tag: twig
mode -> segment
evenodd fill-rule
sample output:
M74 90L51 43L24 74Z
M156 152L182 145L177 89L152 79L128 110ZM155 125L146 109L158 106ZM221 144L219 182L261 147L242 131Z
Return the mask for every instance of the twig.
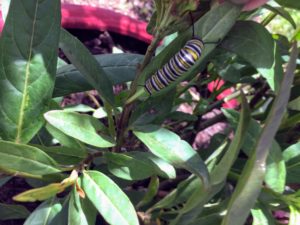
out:
M217 123L224 121L226 118L223 113L217 115L211 119L204 121L197 126L196 131L199 132Z
M85 167L89 166L94 159L95 158L103 156L103 152L95 152L97 153L89 154L88 155L83 161L82 160L78 166L78 170L80 171L84 170Z
M251 100L249 104L250 108L254 108L254 107L257 103L265 94L266 92L269 88L267 84L264 84L262 88L257 92Z
M130 99L135 93L137 89L138 82L143 71L150 62L157 47L161 38L160 35L156 35L149 46L146 53L143 61L140 67L139 67L137 75L131 85L129 95L127 99ZM124 140L125 133L127 129L129 118L133 107L133 103L128 103L130 104L126 104L122 113L120 119L118 123L117 140L117 146L113 150L119 152Z
M101 107L100 103L98 101L95 97L96 96L94 96L88 92L86 92L86 94L95 105L97 108Z

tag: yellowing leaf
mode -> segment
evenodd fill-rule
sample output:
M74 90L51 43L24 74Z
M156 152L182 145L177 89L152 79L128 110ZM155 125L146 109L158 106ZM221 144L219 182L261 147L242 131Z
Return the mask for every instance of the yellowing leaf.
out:
M45 200L56 195L57 194L63 192L65 188L61 183L54 183L44 187L32 189L28 191L26 191L20 194L13 197L13 200L21 202L32 202Z
M61 183L53 183L43 187L29 190L22 193L13 197L14 201L27 202L42 201L54 196L59 193L63 192L66 188L74 184L78 178L78 174L76 170L73 170L70 176L62 181Z

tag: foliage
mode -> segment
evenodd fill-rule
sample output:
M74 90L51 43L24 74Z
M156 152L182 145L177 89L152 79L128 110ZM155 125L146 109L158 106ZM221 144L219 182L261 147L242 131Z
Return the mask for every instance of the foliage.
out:
M25 178L32 188L13 197L14 201L25 202L43 201L31 212L21 204L0 203L0 220L25 219L25 224L80 224L87 225L102 224L97 215L111 225L158 224L184 225L203 224L242 225L251 221L255 224L275 224L279 221L271 214L278 210L290 212L290 225L297 225L300 213L299 180L300 171L299 162L300 82L300 60L296 42L299 38L299 22L293 18L299 14L300 5L297 1L280 0L248 12L243 11L243 5L227 2L199 1L155 1L157 7L147 29L155 36L145 55L127 53L111 55L93 56L78 39L60 27L60 0L15 0L5 1L4 8L9 8L0 41L0 154L1 187L16 176ZM191 38L193 33L204 41L205 47L199 60L178 79L160 91L150 96L144 87L145 81L166 64L184 45ZM61 107L57 102L57 97L93 89L97 90L101 100L97 109L82 105L71 107ZM194 141L197 134L220 121L227 122L227 128L212 138L209 146L196 149ZM286 36L273 33L265 28L277 17L282 17L295 28ZM72 65L57 64L59 47L63 50ZM118 93L113 93L113 85L131 82L130 87ZM205 120L205 114L216 109L221 109L218 116ZM270 12L259 22L254 19L262 10ZM162 44L158 53L153 57L155 51L165 36L169 44ZM178 111L181 105L189 106L190 114Z

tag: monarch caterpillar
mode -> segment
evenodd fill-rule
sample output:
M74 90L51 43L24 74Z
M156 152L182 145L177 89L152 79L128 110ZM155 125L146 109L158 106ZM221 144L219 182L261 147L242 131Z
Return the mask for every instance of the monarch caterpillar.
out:
M151 95L156 91L158 91L168 86L172 82L176 80L180 76L191 68L201 56L202 51L204 48L204 42L200 38L194 37L188 41L182 49L169 60L171 61L168 62L152 76L146 80L145 84L145 88L147 92Z

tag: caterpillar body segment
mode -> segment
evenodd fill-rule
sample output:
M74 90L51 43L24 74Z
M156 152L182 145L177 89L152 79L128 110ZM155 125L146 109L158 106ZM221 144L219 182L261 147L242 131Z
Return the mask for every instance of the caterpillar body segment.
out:
M196 62L201 56L201 54L204 48L204 43L200 38L194 37L186 43L184 47L176 54L171 58L169 62L168 62L145 82L145 88L147 92L151 95L155 92L157 92L166 87L172 82L173 82L190 69Z

